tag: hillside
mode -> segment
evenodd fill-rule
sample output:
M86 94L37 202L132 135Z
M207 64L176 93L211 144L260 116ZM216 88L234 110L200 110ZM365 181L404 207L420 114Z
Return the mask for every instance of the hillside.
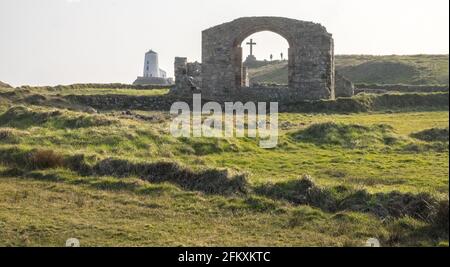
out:
M449 83L449 55L420 55L398 56L394 55L386 56L354 55L338 55L336 58L336 70L351 80L355 83L398 84L426 85L445 84ZM287 61L261 62L249 66L251 82L270 82L282 84L287 84Z
M8 84L1 81L0 82L0 88L10 88L12 87Z

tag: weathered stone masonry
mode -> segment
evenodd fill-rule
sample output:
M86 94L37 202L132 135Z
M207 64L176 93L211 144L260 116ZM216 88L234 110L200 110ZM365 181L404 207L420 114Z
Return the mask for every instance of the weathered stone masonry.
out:
M333 99L335 95L334 44L332 37L321 24L278 17L248 17L239 19L213 27L202 32L202 55L201 76L190 81L197 83L203 97L218 100L248 100L271 101L289 101L327 99ZM270 31L280 34L289 42L289 61L288 88L283 89L277 88L250 88L245 86L245 75L242 64L242 51L241 44L243 40L252 34L261 31ZM177 69L181 66L175 62L177 85L174 91L180 93L189 93L189 89L194 90L193 86L187 85L186 78L188 67L182 64L182 68L186 69L183 75L177 76Z

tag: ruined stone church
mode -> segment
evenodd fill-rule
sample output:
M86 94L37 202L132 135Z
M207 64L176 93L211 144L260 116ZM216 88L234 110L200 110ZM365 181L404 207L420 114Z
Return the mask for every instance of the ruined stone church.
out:
M202 63L195 62L191 63L184 57L175 57L175 85L170 93L188 96L194 93L202 93L202 98L219 101L270 101L291 102L308 100L333 99L337 96L353 96L353 83L336 74L334 59L334 41L331 34L321 24L280 17L245 17L207 29L202 32ZM241 45L244 40L251 35L263 31L270 31L278 34L285 38L289 44L288 55L288 85L283 87L278 86L274 87L269 86L257 87L248 86L247 71L242 62L243 54Z

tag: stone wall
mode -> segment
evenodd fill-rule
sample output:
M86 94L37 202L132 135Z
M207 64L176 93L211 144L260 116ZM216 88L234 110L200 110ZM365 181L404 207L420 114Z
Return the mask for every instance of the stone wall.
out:
M155 77L137 77L137 78L133 83L133 85L172 85L173 81L173 80L169 78Z
M188 62L186 57L176 57L175 60L174 66L175 82L175 86L172 88L171 93L181 95L191 95L194 93L199 93L202 85L202 79L201 75L202 69L202 64L198 62Z
M206 30L202 32L202 95L213 99L232 100L239 96L242 92L241 88L244 84L244 78L242 74L242 51L241 44L243 40L252 34L261 31L271 31L279 34L287 40L290 46L289 51L289 90L286 94L298 100L331 99L335 98L334 85L334 45L332 37L323 26L315 23L277 17L249 17L235 20Z
M335 80L335 96L338 97L352 97L355 93L355 88L353 83L342 75L337 72L336 71Z

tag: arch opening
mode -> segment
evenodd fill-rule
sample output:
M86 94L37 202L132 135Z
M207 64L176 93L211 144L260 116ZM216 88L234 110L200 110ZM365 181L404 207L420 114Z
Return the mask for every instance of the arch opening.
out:
M235 41L233 49L234 56L236 87L240 88L257 87L263 85L270 85L279 87L288 88L290 77L293 56L290 55L292 45L286 35L270 29L255 29L240 35Z

